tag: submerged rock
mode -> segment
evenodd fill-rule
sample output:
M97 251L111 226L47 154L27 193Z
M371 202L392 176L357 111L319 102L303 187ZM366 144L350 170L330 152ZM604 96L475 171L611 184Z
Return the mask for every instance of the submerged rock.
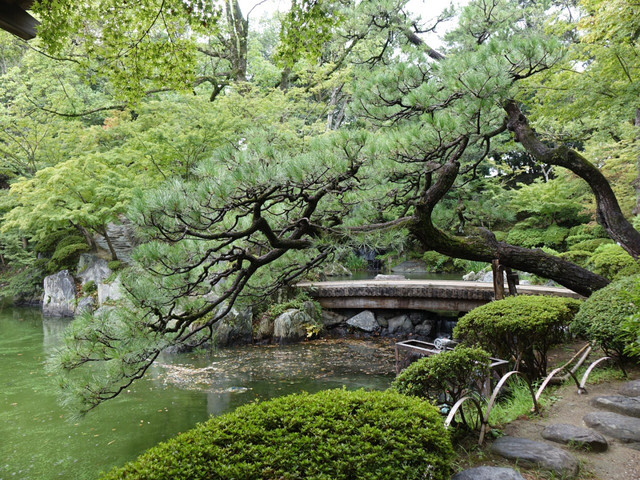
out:
M74 280L68 270L64 270L55 274L45 277L44 282L43 315L48 316L73 316L75 311L76 293Z
M366 310L362 312L347 320L347 325L356 328L365 332L372 333L380 330L380 325L376 321L374 314L370 310Z

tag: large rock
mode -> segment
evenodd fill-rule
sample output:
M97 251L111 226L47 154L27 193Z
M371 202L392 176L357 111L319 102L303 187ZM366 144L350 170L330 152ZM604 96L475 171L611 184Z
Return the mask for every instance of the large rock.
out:
M431 333L433 328L433 324L428 321L426 322L415 326L414 330L415 334L425 337L429 337Z
M583 419L587 426L595 429L604 434L619 440L624 443L640 443L640 419L627 416L612 412L591 412L584 416Z
M252 339L252 313L250 309L240 312L235 309L231 309L229 313L216 324L213 334L216 345L221 346L228 346L238 344L242 344L251 343Z
M410 260L401 263L393 267L391 271L395 273L427 273L428 269L426 263L422 261L418 260Z
M95 299L92 297L81 297L78 302L75 313L80 314L86 312L92 312L95 308Z
M406 333L404 334L413 332L413 325L408 316L406 315L399 315L399 316L392 318L388 320L388 334Z
M484 274L482 271L478 272L471 271L464 275L463 274L462 280L465 281L480 281L481 278L483 278Z
M620 394L631 397L640 397L640 380L636 380L627 382L623 385L619 391Z
M599 408L629 416L636 417L640 417L640 397L632 397L617 395L613 396L600 396L592 398L590 402L593 405Z
M353 275L351 271L342 265L335 263L326 265L323 271L324 276L329 277L340 277L347 276L349 277Z
M273 336L274 340L280 343L288 343L298 341L307 337L310 327L318 326L318 324L307 312L296 309L289 309L275 319L274 324Z
M542 433L542 437L548 440L581 448L591 451L599 452L606 451L608 447L608 443L605 438L594 430L567 424L553 424L546 427Z
M573 478L577 475L579 467L576 459L566 452L559 448L543 443L521 438L506 436L498 439L492 444L491 449L493 452L505 458L515 461L520 465L536 467L552 471L564 477Z
M403 275L393 275L381 274L377 274L374 278L374 280L391 281L397 281L406 280L406 277Z
M129 220L125 217L121 216L118 223L109 223L106 228L110 240L113 247L116 252L118 259L124 262L128 262L133 248L136 244L135 233L135 229ZM106 251L109 251L108 244L103 236L97 235L95 239L97 244Z
M112 274L112 270L108 266L107 261L92 254L81 254L78 264L78 272L77 276L81 279L82 286L83 285L90 281L93 281L96 285L103 282Z
M366 310L362 312L347 320L347 325L356 328L365 332L372 333L378 331L380 328L379 324L377 323L374 314L370 311Z
M64 270L53 275L45 277L44 282L43 315L48 316L73 316L75 311L76 293L74 280L68 270Z
M323 309L320 316L320 320L323 325L327 328L335 327L335 326L346 323L347 317L341 314L328 310Z
M98 303L101 305L111 301L116 301L122 298L121 280L117 276L112 282L108 283L98 283L97 294L98 292Z
M452 477L451 480L525 480L519 473L512 469L499 467L485 466L480 466L459 472Z
M259 322L258 327L255 331L253 335L256 342L264 342L272 339L274 330L274 319L269 316L263 316Z
M493 283L493 271L489 271L480 276L477 281L485 283ZM503 273L503 279L505 287L506 289L507 285L507 278L506 273L507 272Z

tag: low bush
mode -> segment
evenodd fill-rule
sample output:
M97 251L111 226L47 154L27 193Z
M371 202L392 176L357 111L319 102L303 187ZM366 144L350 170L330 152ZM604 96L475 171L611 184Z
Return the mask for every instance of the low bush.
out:
M521 362L520 369L528 375L531 380L546 375L547 360L546 355L549 348L563 340L567 327L580 307L580 301L568 298L540 296L518 296L495 301L472 310L459 320L454 330L454 336L468 344L477 344L495 356L508 360Z
M89 251L89 247L83 237L77 235L73 235L66 237L58 242L46 266L48 273L54 273L64 269L73 270L77 264L80 254Z
M578 313L571 324L571 330L574 334L584 337L603 349L606 354L624 358L625 354L625 348L634 341L633 333L624 328L624 322L632 315L637 313L640 306L640 298L634 294L640 284L640 275L635 275L614 282L592 294L582 305Z
M453 453L450 440L437 409L426 402L392 392L377 392L329 390L314 394L298 394L243 406L228 414L213 418L191 430L151 449L134 461L105 475L102 479L151 479L155 480L238 479L254 480L267 479L280 480L423 479L444 480L449 478Z
M604 276L610 279L615 280L640 273L640 266L623 248L616 244L611 243L602 245L596 248L589 262L594 272Z
M453 406L459 399L473 391L479 391L484 380L488 376L490 360L487 352L479 348L472 348L459 346L452 350L421 358L404 369L393 382L392 388L403 394L425 398L431 401Z
M612 240L605 238L591 238L573 244L569 249L571 251L584 251L592 253L599 247L606 244L613 244Z

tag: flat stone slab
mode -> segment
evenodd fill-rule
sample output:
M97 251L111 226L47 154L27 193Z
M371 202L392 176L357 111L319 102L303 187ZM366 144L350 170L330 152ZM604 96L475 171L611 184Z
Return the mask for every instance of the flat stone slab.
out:
M608 450L608 442L603 436L594 430L567 424L553 424L546 427L541 434L545 439L559 443L566 444L591 451L602 452Z
M508 468L485 466L481 466L462 471L454 475L450 480L525 480L519 473L512 469Z
M620 394L625 396L632 397L640 397L640 380L634 380L624 384L619 391Z
M600 396L592 398L590 402L593 406L610 411L633 417L640 417L640 397L631 397L619 395L613 396Z
M491 449L493 452L505 458L518 462L519 465L530 466L546 469L557 473L562 476L573 478L577 475L579 469L578 462L573 456L561 449L547 444L522 438L506 436L498 439L492 444Z
M612 412L606 412L592 412L584 416L583 419L587 426L595 429L604 434L619 440L624 443L640 443L640 418L636 418L627 416Z

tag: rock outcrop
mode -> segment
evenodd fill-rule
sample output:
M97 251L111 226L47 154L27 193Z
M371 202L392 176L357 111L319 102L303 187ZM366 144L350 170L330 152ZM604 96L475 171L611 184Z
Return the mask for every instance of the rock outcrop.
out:
M274 320L273 337L274 341L280 343L289 343L299 341L312 335L320 330L321 324L313 316L314 312L308 306L301 309L290 309L281 314Z
M233 345L251 343L252 339L252 320L253 316L250 308L241 312L232 308L226 316L217 323L214 329L214 340L217 346L229 346Z
M377 322L373 313L369 310L365 310L347 320L347 325L354 328L368 333L372 333L380 330L380 326Z
M76 305L76 294L74 278L67 269L44 278L43 316L74 316Z

